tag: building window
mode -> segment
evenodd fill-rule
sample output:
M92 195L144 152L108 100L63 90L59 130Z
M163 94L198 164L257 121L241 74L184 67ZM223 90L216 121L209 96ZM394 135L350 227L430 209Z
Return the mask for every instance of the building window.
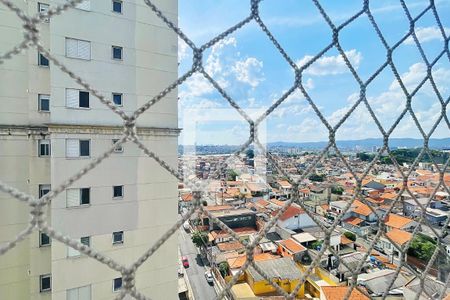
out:
M67 139L66 142L66 157L70 158L85 157L90 157L90 140L69 139Z
M112 8L114 12L119 13L121 14L122 12L122 1L118 0L113 0L112 3Z
M89 284L88 286L84 286L76 288L68 289L66 292L66 300L91 300L91 287Z
M123 147L121 144L120 146L116 146L114 150L114 152L123 152ZM119 141L119 139L113 139L112 142L113 145Z
M39 140L38 144L39 148L38 150L39 152L39 156L42 157L46 157L50 156L51 152L50 151L50 140L48 140L42 139L44 140Z
M77 189L67 189L66 192L66 203L67 207L73 207L85 205L89 205L90 203L90 188L81 188Z
M118 46L112 46L112 58L115 60L122 60L122 56L123 48Z
M49 9L49 4L44 3L40 3L39 1L38 6L38 12L40 13L44 13L48 11Z
M41 112L49 112L50 110L50 104L49 106L50 99L50 95L39 94L38 97L38 110Z
M124 192L124 186L122 185L118 186L113 186L113 198L123 198Z
M38 13L46 13L49 9L49 4L43 3L39 3L38 1ZM47 23L51 20L48 17L43 19L44 21L45 22Z
M77 250L71 247L67 247L68 251L67 253L68 257L77 257L81 255L80 251ZM90 246L90 237L88 236L84 237L81 237L80 239L80 243L87 246Z
M122 106L123 104L122 99L123 101L123 94L121 93L114 93L112 94L113 102L114 104L118 106Z
M81 40L69 38L66 38L66 57L80 59L86 60L90 60L91 58L91 43L88 41Z
M38 56L38 65L41 66L45 67L49 67L49 61L43 54L39 53Z
M113 244L123 244L123 240L124 236L123 231L119 231L117 232L113 232Z
M89 101L90 97L89 92L75 89L66 89L66 106L70 108L90 108L90 104Z
M117 291L121 289L122 287L122 278L120 277L118 278L113 279L113 291Z
M43 275L40 275L40 292L44 292L51 291L51 274L47 274Z
M40 184L39 187L39 198L43 197L45 195L50 192L51 188L51 185L47 184Z
M42 232L40 232L39 235L39 246L42 247L49 246L51 244L51 240L49 236L46 234Z

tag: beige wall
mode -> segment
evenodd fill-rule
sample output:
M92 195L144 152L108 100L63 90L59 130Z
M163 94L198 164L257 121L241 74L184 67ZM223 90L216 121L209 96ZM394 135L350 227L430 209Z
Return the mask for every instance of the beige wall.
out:
M65 108L65 88L82 88L72 79L50 63L49 69L37 65L37 50L29 49L0 65L0 180L37 197L39 184L51 184L54 188L89 163L90 159L66 159L65 154L65 139L70 138L91 138L91 157L96 157L112 146L112 139L120 138L123 121L91 95L89 111ZM111 11L111 1L91 1L91 11L71 10L41 25L41 41L58 59L110 100L113 92L124 93L123 110L129 114L163 90L177 78L177 37L140 1L124 1L123 14L119 15ZM124 153L115 153L95 169L73 184L73 187L91 187L91 206L83 208L66 208L66 192L53 199L47 213L49 223L57 230L72 237L91 236L91 247L128 266L140 256L175 223L177 207L176 179L133 145L129 143L124 146ZM66 299L66 289L91 284L92 299L111 299L113 295L112 280L121 275L93 259L87 257L67 258L67 245L55 241L48 247L39 247L39 233L35 231L7 254L0 256L0 299ZM177 130L165 131L150 127L177 129L177 90L173 92L142 115L138 121L138 126L148 128L139 133L143 143L176 169L177 159ZM138 290L154 299L177 299L177 267L176 238L171 238L138 270L136 283ZM29 209L27 205L0 192L0 243L5 242L15 237L29 223ZM0 5L0 54L8 50L22 41L22 26L16 15ZM85 61L65 57L65 36L91 41L91 60ZM51 139L52 158L44 158L36 156L41 132ZM177 0L161 0L156 3L171 20L177 21ZM39 275L52 273L52 292L39 293ZM50 113L38 112L38 94L51 94ZM18 1L14 4L30 14L37 13L37 1ZM111 45L123 46L123 61L118 62L111 59ZM112 199L112 185L125 185L125 195L123 200ZM112 245L112 231L125 231L124 245ZM63 0L43 2L53 4L64 3ZM40 126L30 131L30 126Z

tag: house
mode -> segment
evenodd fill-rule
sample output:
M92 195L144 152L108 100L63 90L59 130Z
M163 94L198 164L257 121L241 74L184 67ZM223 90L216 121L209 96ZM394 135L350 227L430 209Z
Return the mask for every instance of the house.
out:
M278 226L291 230L296 230L309 227L318 226L311 217L299 206L295 204L292 204L282 213L277 222ZM279 211L273 211L271 216L275 216Z
M422 291L417 300L429 300L442 299L439 297L444 289L443 295L445 300L450 293L450 288L443 283L433 278L426 276L424 282L424 286L422 288L420 279L416 277L411 280L406 284L404 285L403 290L403 294L405 299L416 299L418 292Z
M370 231L370 227L365 223L363 219L356 217L352 216L342 221L342 227L354 233L359 236L364 237L368 235Z
M393 279L394 281L388 292L390 296L394 297L396 295L400 297L399 300L404 299L402 291L403 286L411 279L402 273L397 274L395 270L385 269L380 270L375 270L369 273L363 273L358 275L357 280L357 285L361 287L365 288L371 297L378 297L382 296Z
M237 209L226 209L209 211L211 215L217 218L230 228L234 229L237 228L242 228L249 227L256 228L256 213L250 209L244 208ZM208 225L214 230L219 230L220 228L217 223L210 220L207 215L203 220L203 225Z
M193 206L193 194L189 192L188 193L184 193L180 195L179 200L179 210L180 212L184 210L182 209L188 209Z
M383 191L386 187L385 185L379 182L372 180L364 180L363 183L362 187L367 189L368 190L372 189L375 190Z
M346 286L321 286L320 300L342 300L347 294L350 287ZM370 298L363 293L357 288L353 288L348 298L346 299L351 300L370 300Z
M409 231L413 231L414 229L418 224L418 223L413 220L396 214L390 213L385 218L384 223L386 226L386 230L389 231L393 229L394 228Z
M400 259L400 254L398 248L400 248L409 241L413 238L412 234L403 230L398 229L394 228L386 233L387 239L385 236L381 236L377 243L377 249L383 250L383 251L388 257L390 263L398 265L402 263ZM406 253L402 260L405 261L406 259Z
M294 261L289 257L284 257L280 258L260 261L255 261L256 266L260 269L270 278L272 282L280 286L286 293L291 293L299 283L299 279L302 275L302 273ZM245 271L246 275L246 280L252 291L257 296L271 293L272 295L277 294L277 290L270 284L267 281L262 275L251 266ZM304 285L299 290L298 297L304 297Z
M307 249L303 246L295 241L294 239L290 238L290 239L278 241L278 253L283 257L291 257L295 261L301 261L302 256L306 253Z
M292 186L288 181L284 180L278 180L277 183L277 185L282 195L287 198L291 198L292 190Z

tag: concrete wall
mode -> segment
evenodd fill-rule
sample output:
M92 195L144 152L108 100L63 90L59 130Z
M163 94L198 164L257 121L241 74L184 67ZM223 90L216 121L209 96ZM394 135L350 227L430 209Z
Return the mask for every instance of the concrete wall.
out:
M37 197L39 184L49 184L56 187L112 146L112 139L120 139L123 121L91 95L89 109L71 109L66 107L65 88L83 88L51 63L49 67L38 66L38 51L29 49L0 65L0 180L25 192ZM123 110L129 114L163 90L177 78L177 38L142 1L123 1L123 15L112 12L110 1L91 1L91 11L72 9L40 26L41 42L53 55L107 98L111 99L112 93L123 93ZM99 166L74 183L72 187L91 187L91 205L80 208L66 208L66 192L62 193L52 200L47 212L49 223L58 231L77 239L83 236L91 236L91 247L128 266L141 255L176 222L177 204L177 180L134 145L127 143L123 153L115 153ZM116 294L112 292L112 280L121 275L98 262L83 255L75 258L67 258L67 246L56 241L47 247L39 247L39 233L35 231L13 249L0 257L0 299L66 299L66 289L90 285L92 299L110 299ZM138 133L143 143L175 169L177 162L177 89L143 114L138 121ZM177 299L177 267L176 238L171 237L137 272L136 285L140 292L154 299ZM29 206L0 192L0 244L12 240L29 222ZM16 15L0 4L0 54L9 50L22 41L22 24ZM86 61L65 57L65 37L91 41L91 59ZM91 140L91 157L86 159L67 159L65 153L66 138L86 138ZM162 0L155 2L171 20L177 21L177 0ZM51 140L51 157L38 157L38 140L44 137ZM52 292L39 293L39 275L52 273ZM37 1L18 1L14 4L31 15L37 13ZM38 94L50 94L50 112L38 112ZM111 60L112 45L124 47L123 61ZM124 185L124 199L112 199L112 185ZM124 231L124 244L112 245L112 231ZM50 5L66 3L58 0ZM157 128L170 128L173 130L161 130Z

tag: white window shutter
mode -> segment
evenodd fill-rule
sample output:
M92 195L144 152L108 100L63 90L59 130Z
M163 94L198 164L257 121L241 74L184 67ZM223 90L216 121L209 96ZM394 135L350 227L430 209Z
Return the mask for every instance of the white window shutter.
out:
M90 285L88 286L81 287L77 290L79 290L79 299L77 300L90 300L91 298L91 289Z
M90 0L86 0L81 3L77 4L76 8L83 10L90 11Z
M91 45L89 41L83 41L79 40L78 43L78 53L77 57L81 59L91 60Z
M71 289L67 290L66 300L79 300L84 298L79 298L79 295L78 288L73 288L75 289Z
M80 155L80 153L79 140L75 139L67 139L66 142L66 156L69 157L79 157Z
M79 90L73 89L66 89L66 106L69 107L74 108L78 108L79 106Z
M69 207L79 206L80 204L80 190L78 189L67 189L66 192L66 206Z
M80 256L80 252L79 251L68 246L67 249L68 249L67 254L68 257L71 257Z
M78 53L77 50L78 46L78 42L76 39L66 38L66 56L69 57L73 58L77 58Z

